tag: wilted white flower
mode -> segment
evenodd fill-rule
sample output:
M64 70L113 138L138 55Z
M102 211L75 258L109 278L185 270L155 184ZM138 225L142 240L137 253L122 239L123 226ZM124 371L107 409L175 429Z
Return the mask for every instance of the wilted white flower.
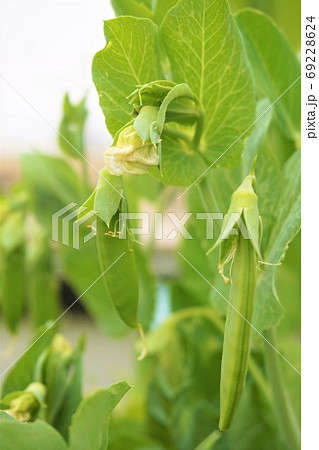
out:
M159 157L157 151L157 147L149 140L144 142L138 134L133 125L129 125L123 129L120 133L116 144L111 146L104 154L106 167L111 175L121 176L123 173L136 174L136 175L146 173L151 167L159 164Z

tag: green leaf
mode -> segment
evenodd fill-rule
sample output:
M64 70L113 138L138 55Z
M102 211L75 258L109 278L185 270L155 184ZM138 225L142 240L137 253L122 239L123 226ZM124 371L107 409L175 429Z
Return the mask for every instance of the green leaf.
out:
M65 94L63 104L63 117L60 124L58 141L61 149L66 155L76 159L82 160L85 153L84 148L84 139L83 135L87 112L85 105L85 98L81 100L78 104L71 104L68 94Z
M15 450L19 449L28 450L67 450L67 446L66 443L60 434L52 427L46 423L39 420L32 423L23 423L13 418L3 411L0 411L0 424L1 444L3 449L10 450Z
M82 399L82 358L83 346L81 340L79 347L78 345L77 353L74 357L73 365L73 369L71 372L71 376L68 377L67 384L63 398L63 402L54 422L54 427L62 434L65 439L68 439L69 427L71 423L72 417L76 410L79 404Z
M43 366L39 368L39 373L41 370L41 377L40 381L47 387L46 404L46 418L47 422L53 425L61 408L63 405L63 401L67 386L67 380L69 372L71 369L72 360L71 359L72 349L67 347L66 350L56 349L55 347L56 338L60 338L60 336L56 335L51 346L48 350L47 354L43 362ZM67 342L64 345L69 346Z
M188 146L183 142L166 135L164 133L162 141L161 160L161 171L157 168L152 168L149 172L150 174L163 183L168 185L187 186L194 180L195 176L199 176L206 170L207 165L199 153L189 150Z
M112 136L122 127L132 119L132 108L129 104L127 98L139 85L163 78L161 74L158 55L158 35L156 25L149 20L123 16L119 18L106 21L104 25L104 32L107 42L106 47L95 55L92 68L93 80L99 95L100 104L106 119L106 124Z
M146 0L111 0L112 6L117 16L121 16L125 15L143 18L147 18L151 19L152 17L151 2Z
M25 219L25 215L20 211L10 211L7 216L2 219L1 217L0 238L0 245L3 250L8 253L16 248L24 245L25 239L25 229L24 225Z
M153 15L153 21L159 25L163 20L167 13L171 8L177 4L178 0L156 0L155 5L155 7Z
M246 58L242 40L234 19L230 12L228 4L225 0L218 1L212 0L201 0L195 3L191 0L182 0L168 12L161 26L161 33L171 65L174 81L178 83L187 83L194 93L200 100L205 111L204 128L199 148L201 153L208 163L213 163L232 145L219 161L218 165L227 166L238 161L243 146L244 138L234 142L254 121L255 95L251 72Z
M38 219L48 230L51 234L52 215L72 202L78 203L82 203L83 189L79 178L75 172L67 162L60 158L51 156L43 155L39 153L25 154L21 156L21 162L22 178L30 192L32 201L32 207Z
M47 389L45 415L46 421L56 428L66 439L68 434L68 428L71 422L71 418L82 398L82 355L84 347L84 342L83 335L80 339L75 351L62 335L56 334L51 345L38 361L36 375L37 380L44 384Z
M148 18L153 20L156 24L160 24L166 14L168 10L176 4L178 0L157 0L153 1L147 0L111 0L112 5L115 12L117 16L124 15L129 15L137 17Z
M148 364L148 370L149 384L147 394L147 403L148 429L151 435L168 448L172 448L180 450L192 450L210 434L218 425L219 370L221 358L223 322L212 308L197 307L183 310L171 315L163 325L148 336L149 353Z
M167 450L161 446L148 435L144 424L136 420L132 417L132 420L121 419L119 420L112 420L110 424L110 433L108 450L117 450L121 449L138 450Z
M256 7L265 13L271 16L288 37L290 42L292 43L296 51L300 51L301 23L301 15L300 0L282 0L279 2L276 0L270 0L260 2L255 0L230 0L231 11L236 12L247 7Z
M256 110L256 116L257 122L251 134L247 140L245 144L245 149L243 154L242 169L242 178L246 177L249 172L254 159L256 154L260 155L261 152L260 149L266 139L269 128L273 115L273 110L271 109L265 113L266 109L270 107L271 103L268 99L263 99L258 102ZM260 156L258 156L257 163L258 164L260 160ZM266 113L263 115L261 114Z
M23 390L32 382L34 381L34 371L37 360L42 353L50 344L53 338L55 331L54 327L49 328L51 323L49 322L38 329L37 333L34 336L25 352L16 362L12 367L4 380L2 388L2 395L4 396L9 393L14 391Z
M124 380L113 385L107 389L100 389L88 396L82 401L73 417L72 423L70 427L70 438L69 440L70 450L94 449L95 450L106 450L108 445L108 426L110 415L116 406L125 394L130 388L130 387Z
M282 170L285 163L295 150L292 142L283 136L278 125L278 121L274 120L274 109L266 110L271 106L271 102L267 99L261 99L258 104L256 114L256 119L261 116L257 122L253 131L247 140L243 156L242 169L242 179L249 173L252 162L256 154L258 155L255 171L257 183L258 205L262 220L262 229L263 233L262 246L262 255L267 246L272 227L276 219L276 210L278 193L280 189ZM267 111L263 116L262 114Z
M269 18L260 12L252 10L246 10L239 13L237 17L237 22L243 36L249 59L251 64L258 89L273 102L277 100L300 76L300 65L293 50L283 34ZM287 137L293 140L298 140L300 135L300 117L301 112L300 103L300 81L297 81L283 96L275 105L275 109L283 132Z
M296 151L289 159L284 166L281 181L281 187L275 212L276 221L274 221L267 248L264 253L264 258L266 262L277 264L283 260L289 244L294 239L300 228L300 198L301 194L300 179L300 152ZM256 305L254 315L253 322L257 329L261 330L269 328L278 324L284 313L277 296L275 286L276 264L265 268L259 278L256 294Z
M246 387L242 395L232 426L227 433L222 433L226 438L227 445L226 448L242 450L267 450L270 448L274 450L283 450L286 446L283 447L276 431L273 412L269 405L261 395L260 391L256 389L256 384L254 387L254 380L247 378ZM245 428L245 433L242 432Z
M97 185L95 194L94 205L94 209L99 217L109 226L110 222L112 218L116 213L118 209L124 191L122 177L110 175L107 169L105 168L100 171Z
M88 213L89 213L94 210L94 204L96 192L96 189L94 189L92 193L90 195L80 207L78 211L77 220L81 219Z

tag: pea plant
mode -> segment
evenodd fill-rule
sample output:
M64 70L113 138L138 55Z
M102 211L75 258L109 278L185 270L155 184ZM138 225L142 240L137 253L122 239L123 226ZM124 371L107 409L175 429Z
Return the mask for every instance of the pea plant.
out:
M289 41L271 18L257 9L240 9L234 15L226 0L111 1L117 18L104 21L105 47L93 57L92 74L102 112L113 141L103 154L105 166L101 169L94 189L88 177L83 131L86 117L85 100L74 106L66 95L59 137L63 157L52 158L38 153L22 157L22 180L3 201L6 206L1 228L1 246L6 257L1 296L3 316L12 331L16 331L25 306L24 283L28 286L29 306L36 331L32 346L5 375L0 413L6 448L98 449L127 450L300 449L299 297L300 163L300 63ZM58 331L55 321L59 313L57 286L61 278L80 295L93 283L81 300L86 309L109 335L122 336L131 329L137 330L135 388L122 381L83 397L81 389L83 338L74 350ZM179 239L170 238L175 270L158 273L155 263L159 250L155 219L145 241L138 233L134 219L144 217L146 201L158 217L177 204ZM51 215L72 202L82 205L77 212L82 240L80 250L50 242ZM87 229L86 217L94 217L94 239L84 242ZM38 231L29 238L22 228L26 215ZM20 283L16 283L11 270L19 264ZM69 161L77 160L79 171L74 170ZM48 280L56 286L46 291ZM110 415L122 398L121 407ZM27 261L30 278L25 279ZM103 277L104 284L95 282Z

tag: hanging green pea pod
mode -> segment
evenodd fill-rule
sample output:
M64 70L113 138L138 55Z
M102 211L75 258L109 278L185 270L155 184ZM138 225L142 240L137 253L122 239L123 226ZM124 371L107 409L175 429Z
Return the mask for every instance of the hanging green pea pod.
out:
M98 251L101 269L104 274L104 278L108 290L112 297L113 303L118 313L123 320L129 327L136 328L138 325L137 317L138 297L137 273L135 259L127 239L120 239L118 227L118 213L113 218L109 228L99 217L97 220L97 239Z
M100 218L97 218L97 243L98 253L101 270L106 287L111 297L114 306L119 315L122 319L129 327L138 329L144 344L144 351L139 359L143 358L146 352L146 348L143 330L138 321L138 298L139 294L138 283L138 277L135 258L130 236L128 231L125 239L120 236L123 231L119 229L119 213L112 217L109 228Z
M258 208L258 199L253 187L255 177L252 166L250 173L236 191L232 194L230 207L223 221L221 233L211 252L218 245L220 249L219 270L225 281L230 281L224 275L223 271L224 265L231 261L230 279L231 284L229 301L226 318L221 369L220 392L220 415L219 428L223 431L230 427L244 387L250 354L251 322L254 309L255 293L258 271L258 261L261 257L259 246L261 236L261 223Z
M58 289L59 285L57 276L53 261L53 256L48 237L46 232L35 220L32 224L32 233L29 239L29 243L27 251L27 282L28 300L31 318L34 327L38 327L47 321L56 319L59 312L59 294Z
M250 352L251 328L250 324L253 314L258 262L256 253L252 247L251 242L240 234L238 238L236 251L232 262L231 273L231 285L230 294L225 326L221 369L220 392L220 416L219 427L222 431L227 430L230 426L245 384Z
M0 233L1 271L1 288L0 292L2 313L6 324L12 332L16 332L23 313L25 301L25 271L26 267L25 258L25 249L26 247L24 229L25 214L21 211L14 211L9 213L1 224Z

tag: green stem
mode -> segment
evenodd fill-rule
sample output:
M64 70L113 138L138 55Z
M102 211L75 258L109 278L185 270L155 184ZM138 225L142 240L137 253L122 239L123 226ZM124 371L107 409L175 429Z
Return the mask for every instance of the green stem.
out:
M218 202L216 198L213 190L207 178L204 178L200 183L196 185L202 202L205 210L208 213L217 213L221 212ZM218 236L221 229L221 220L214 222L214 235ZM217 227L215 234L215 223Z
M165 125L164 128L165 134L170 137L174 139L180 139L187 143L189 145L191 144L191 140L190 136L183 132L177 129L169 127L170 126Z
M212 188L211 187L207 178L204 178L200 183L196 185L204 207L207 213L208 212L220 212L220 209L214 193Z
M289 399L284 383L283 377L280 368L279 354L265 341L264 350L264 356L266 364L266 368L272 394L272 398L275 412L277 416L278 423L281 434L286 443L289 450L299 450L301 445L300 440L300 429ZM276 333L274 328L273 328L264 332L265 337L276 349Z
M192 145L195 151L196 150L197 150L199 146L200 140L202 136L204 125L204 113L201 111L200 110L197 119L195 133L192 141Z

